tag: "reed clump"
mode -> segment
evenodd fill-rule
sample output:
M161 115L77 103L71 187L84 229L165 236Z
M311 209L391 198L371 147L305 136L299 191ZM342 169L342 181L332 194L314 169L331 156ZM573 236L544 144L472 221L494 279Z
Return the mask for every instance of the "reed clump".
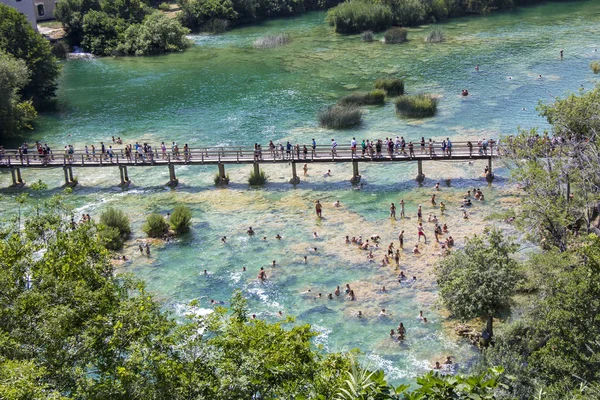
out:
M383 89L388 96L396 96L404 94L404 83L402 79L394 78L380 78L375 81L374 86L377 89Z
M267 174L262 170L261 169L257 175L253 169L248 179L248 183L253 186L259 186L263 185L267 182L268 178Z
M190 230L191 226L192 213L189 207L185 205L179 205L174 208L169 220L169 224L172 230L177 234L185 233Z
M284 45L290 42L290 37L286 34L283 33L275 35L268 35L255 40L253 44L254 48L272 48Z
M319 112L318 119L320 126L332 129L342 129L351 127L360 124L362 115L362 113L359 108L355 106L335 105L336 106L329 107Z
M157 213L152 213L147 217L146 222L142 228L148 237L155 238L162 238L167 232L168 234L169 225L161 214Z
M357 34L366 31L372 31L376 32L385 30L392 25L393 15L390 6L383 4L370 2L363 0L350 0L330 9L327 14L326 20L330 25L334 26L336 32L346 34Z
M594 74L596 74L600 73L600 63L597 61L595 61L590 64L590 67Z
M403 43L407 41L407 32L408 32L406 28L395 27L387 30L384 35L384 42L387 44L396 44Z
M434 116L437 111L438 100L428 95L421 94L419 95L402 96L397 99L395 104L397 113L404 116L414 118L421 118Z
M338 103L340 105L345 106L356 105L354 106L369 105L379 105L384 104L385 100L385 90L378 89L368 92L355 92L348 95L342 98Z
M369 30L362 32L361 36L361 40L365 42L372 42L374 39L374 35L373 31Z
M425 41L429 43L439 43L444 41L445 39L445 33L443 29L439 27L433 27L427 34L425 38Z

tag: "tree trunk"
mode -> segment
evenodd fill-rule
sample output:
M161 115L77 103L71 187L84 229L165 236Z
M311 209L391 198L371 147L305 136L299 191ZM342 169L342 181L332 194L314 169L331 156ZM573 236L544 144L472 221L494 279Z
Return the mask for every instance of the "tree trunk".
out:
M491 339L493 335L493 316L490 314L487 319L487 325L486 329L489 334L490 338Z

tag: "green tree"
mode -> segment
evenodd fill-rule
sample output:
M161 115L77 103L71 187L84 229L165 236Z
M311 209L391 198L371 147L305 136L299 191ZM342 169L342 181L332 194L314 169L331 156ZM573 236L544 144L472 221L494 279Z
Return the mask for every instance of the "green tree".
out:
M19 91L22 99L32 101L34 106L38 107L54 97L57 85L56 81L59 75L60 69L54 56L52 56L49 42L36 32L32 28L25 16L10 6L0 4L0 51L10 54L17 59L22 59L25 63L30 74L29 81L22 86Z
M90 10L83 18L83 37L81 44L85 50L96 55L110 55L115 51L118 44L118 40L119 36L124 29L126 25L124 21L120 19L112 17L103 11Z
M440 261L435 270L442 303L458 318L465 320L477 317L486 317L488 334L493 335L492 326L493 316L509 306L510 298L514 292L516 282L519 278L518 273L518 263L510 256L516 251L517 246L505 238L499 230L493 229L486 231L485 237L475 236L467 240L464 249L460 249Z
M19 92L29 81L30 74L28 69L24 60L16 59L11 55L0 50L0 137L5 137L16 133L24 128L31 128L31 123L37 115L31 101L22 101Z
M176 21L159 12L155 12L147 16L141 24L130 25L124 32L121 37L118 49L122 54L135 55L151 55L179 51L184 49L189 46L190 42L186 35L190 33L189 29L183 27Z
M192 213L189 207L185 205L179 205L174 208L173 212L170 217L169 222L172 229L178 234L184 233L190 230L191 224Z

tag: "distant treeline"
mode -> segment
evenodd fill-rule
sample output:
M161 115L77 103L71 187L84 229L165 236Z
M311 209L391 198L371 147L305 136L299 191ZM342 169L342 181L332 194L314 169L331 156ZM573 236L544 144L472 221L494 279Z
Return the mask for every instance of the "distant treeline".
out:
M193 30L220 31L231 25L251 22L267 18L289 16L312 10L331 9L326 19L341 33L359 33L368 29L378 31L386 29L392 25L407 26L444 20L448 18L472 14L480 14L502 9L507 9L521 5L539 3L543 0L352 0L345 2L338 0L177 0L181 9L180 20L183 25ZM374 7L380 12L372 12ZM377 22L372 22L373 17Z

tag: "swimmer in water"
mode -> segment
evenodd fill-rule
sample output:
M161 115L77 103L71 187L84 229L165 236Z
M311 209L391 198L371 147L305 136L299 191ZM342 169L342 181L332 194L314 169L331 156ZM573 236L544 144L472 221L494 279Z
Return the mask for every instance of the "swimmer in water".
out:
M475 71L479 71L479 65L476 65L475 67Z
M276 260L273 260L272 263L272 267L275 268L276 266Z
M313 237L315 238L319 238L319 234L318 236L317 232L313 232Z
M334 204L334 207L340 207L341 205L339 200L336 200Z
M386 314L386 310L385 309L381 309L380 314L379 312L379 316L389 316Z
M340 295L340 289L339 285L337 286L336 287L336 288L334 292L335 295L338 296Z
M245 272L246 271L246 267L244 266L243 265L242 272Z
M357 317L360 318L362 318L363 314L362 315L362 311L359 310L357 313Z
M305 254L304 259L305 260L303 260L306 265L307 261L307 257Z
M224 235L221 239L222 243L225 244L227 243L226 235L225 237Z
M331 175L331 171L329 170L322 176L325 177L330 177Z
M278 234L274 237L278 240L281 240L283 238Z
M248 230L247 229L247 234L251 236L255 235L255 233L251 226L250 226Z
M419 247L418 249L418 244L415 244L415 247L413 249L413 254L420 254Z
M266 272L265 272L263 267L261 267L258 276L257 276L259 280L263 281L267 279L267 277Z
M439 191L440 190L440 186L439 182L437 183L436 184L434 188Z
M512 76L508 76L508 80L512 80L513 79Z

